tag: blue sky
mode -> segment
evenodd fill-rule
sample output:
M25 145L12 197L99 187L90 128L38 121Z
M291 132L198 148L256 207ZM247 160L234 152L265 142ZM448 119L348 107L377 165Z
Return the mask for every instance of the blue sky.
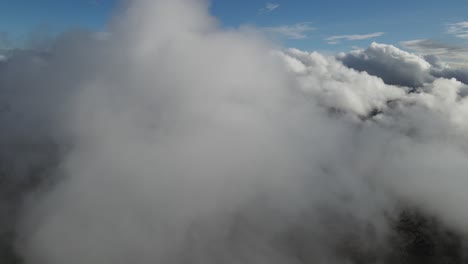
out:
M211 9L212 13L219 18L224 27L238 27L243 24L259 27L270 33L285 46L308 50L333 51L347 50L355 46L364 47L373 41L398 45L402 41L418 39L430 39L454 45L465 45L468 38L456 37L454 31L450 32L450 24L468 21L468 2L461 0L442 1L438 0L400 0L386 1L364 0L279 0L275 1L253 0L213 0ZM26 36L28 32L34 31L59 32L71 27L81 27L98 30L103 30L116 4L116 0L0 0L0 31L15 36ZM461 31L466 30L462 26Z

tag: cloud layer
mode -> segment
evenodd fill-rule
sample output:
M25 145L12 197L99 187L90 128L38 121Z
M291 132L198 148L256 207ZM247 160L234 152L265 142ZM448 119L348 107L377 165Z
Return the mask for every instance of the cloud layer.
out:
M374 43L367 49L333 57L292 49L280 51L272 49L269 43L256 33L219 29L206 1L172 0L142 0L128 3L109 26L110 32L105 35L88 32L69 32L32 51L10 51L0 63L0 120L4 128L0 137L2 176L6 183L0 211L6 223L2 232L14 232L16 251L27 264L183 263L392 263L391 224L403 208L416 208L453 230L467 232L466 192L468 163L468 89L461 81L436 77L434 71L446 67L434 58L424 58L387 45Z

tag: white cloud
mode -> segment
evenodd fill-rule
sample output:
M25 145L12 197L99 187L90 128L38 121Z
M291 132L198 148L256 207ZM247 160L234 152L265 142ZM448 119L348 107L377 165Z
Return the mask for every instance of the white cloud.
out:
M274 3L268 2L270 3L266 3L264 7L259 10L259 12L263 14L265 13L269 13L275 10L280 7L280 5L276 3Z
M384 110L387 106L387 101L395 100L404 96L405 90L392 86L386 85L380 78L364 73L360 73L346 67L339 61L332 57L328 57L316 52L309 53L294 49L287 49L283 54L286 64L294 73L298 74L298 78L305 93L317 98L318 103L330 108L337 109L346 113L358 116L366 116L375 109Z
M468 24L467 20L462 22L448 24L448 26L447 33L448 33L455 36L455 37L464 39L468 39Z
M299 23L291 25L283 25L275 27L266 27L262 29L266 32L277 34L281 35L290 39L302 39L307 38L307 32L313 31L317 29L316 28L311 26L311 24L307 22L303 23Z
M342 35L332 36L325 39L330 44L335 44L339 43L339 40L347 40L349 41L362 40L379 37L385 34L382 32L374 32L376 33L362 34L346 35Z
M419 78L433 65L423 58L388 45L373 43L368 49L351 54L362 64L375 66L377 76L351 69L334 57L295 49L276 51L260 36L245 31L223 30L209 14L209 1L177 0L129 1L129 9L122 11L103 39L90 32L68 32L51 39L53 49L11 52L7 61L0 62L0 177L6 199L0 199L0 239L4 234L20 236L13 242L25 263L73 264L134 263L318 263L405 262L407 255L388 258L387 252L400 251L401 245L386 244L399 233L390 233L401 209L415 208L453 229L468 232L467 186L468 154L468 101L463 84L453 79ZM417 89L388 85L381 79L387 72L396 79L422 82ZM28 194L12 192L15 186L34 187L40 179L46 184ZM4 217L18 211L22 213L11 218L13 228L5 233ZM21 211L5 205L16 197ZM304 27L294 34L303 35Z

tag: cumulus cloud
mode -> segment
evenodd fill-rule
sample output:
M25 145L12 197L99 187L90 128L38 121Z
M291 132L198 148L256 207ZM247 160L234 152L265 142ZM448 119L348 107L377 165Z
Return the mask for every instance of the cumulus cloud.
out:
M264 7L259 10L259 13L263 14L272 12L273 11L280 7L280 5L276 3L272 3L268 2L270 3L266 3Z
M391 241L392 222L406 207L415 208L434 217L452 230L468 232L465 185L468 166L468 102L466 85L454 79L426 77L425 71L443 63L423 58L387 45L373 43L369 49L335 57L293 49L274 51L265 39L250 32L221 29L210 15L208 2L200 0L142 0L128 3L109 26L110 30L104 38L93 32L67 32L52 40L46 49L15 50L0 65L0 120L2 124L0 160L3 186L1 205L2 233L11 232L19 255L27 264L129 263L394 263L401 259ZM365 72L346 65L346 57L357 65L373 65L386 74ZM391 79L418 85L418 89L387 84Z
M291 25L284 25L273 27L266 27L262 29L266 32L275 34L291 39L303 39L307 38L307 34L308 32L316 30L316 28L312 26L311 27L311 23L305 22L303 23L299 23Z
M409 53L391 45L372 43L366 50L355 50L348 53L341 53L336 58L340 60L347 66L360 71L364 71L372 75L382 78L386 83L396 85L414 87L412 88L421 87L425 84L430 82L436 78L455 78L464 83L468 83L468 72L465 68L451 66L440 59L441 54L441 49L445 49L446 53L449 47L441 47L436 45L432 45L431 41L410 41L402 43L405 47L412 48L416 50L421 47L419 54ZM451 51L456 53L456 48ZM425 49L424 53L421 49Z
M346 40L351 41L358 40L362 40L379 37L383 35L385 33L381 32L374 32L376 33L362 34L346 35L342 35L332 36L325 39L329 44L335 44L339 43L340 40Z
M360 71L365 71L370 74L381 77L386 83L391 84L404 86L417 87L421 86L432 78L429 72L431 65L421 57L401 50L391 45L380 44L374 42L366 50L358 50L352 51L346 54L342 53L336 57L344 63L347 66Z
M319 103L329 108L337 109L344 113L351 113L355 115L364 117L373 111L383 111L387 106L387 102L398 99L404 95L405 91L400 88L386 85L380 78L372 76L364 72L360 73L348 68L332 57L326 57L316 52L310 53L305 52L294 49L289 49L283 54L286 65L295 73L298 74L302 89L307 93L313 94L312 98L319 98Z

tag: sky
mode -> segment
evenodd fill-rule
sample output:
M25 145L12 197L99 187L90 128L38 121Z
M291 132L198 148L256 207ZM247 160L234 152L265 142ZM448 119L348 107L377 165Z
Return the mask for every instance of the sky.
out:
M459 24L468 21L468 3L462 0L441 1L435 0L396 0L389 2L366 0L357 0L353 1L343 0L312 1L306 0L280 0L272 1L256 0L240 1L212 0L211 13L217 17L223 27L236 28L243 26L257 27L286 47L293 47L306 50L318 50L324 52L334 52L352 49L358 47L366 47L373 41L398 45L405 41L427 39L448 45L466 45L468 37L465 31L468 31L468 24ZM3 40L7 34L10 39L24 39L32 32L42 32L55 33L74 27L96 30L105 30L106 23L112 15L112 11L117 4L117 0L83 0L79 1L49 0L36 1L26 0L0 0L0 31Z

